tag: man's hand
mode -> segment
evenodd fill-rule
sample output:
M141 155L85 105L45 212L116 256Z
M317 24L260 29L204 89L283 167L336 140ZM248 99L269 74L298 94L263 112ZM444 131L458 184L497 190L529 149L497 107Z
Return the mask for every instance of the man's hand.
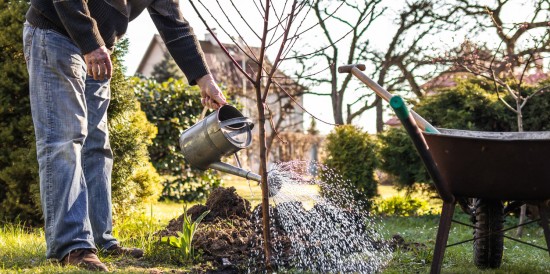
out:
M84 59L87 67L87 71L88 75L93 76L94 80L102 80L111 78L112 74L112 64L110 58L110 54L108 50L105 46L103 46L91 52L84 55Z
M217 109L226 104L227 104L226 100L224 96L219 88L216 84L213 78L209 73L197 80L197 84L198 84L201 90L201 103L205 106L212 109Z

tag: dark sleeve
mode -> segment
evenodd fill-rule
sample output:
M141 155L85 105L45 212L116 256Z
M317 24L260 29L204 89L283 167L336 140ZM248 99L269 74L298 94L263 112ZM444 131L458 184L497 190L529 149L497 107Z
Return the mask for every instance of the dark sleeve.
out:
M95 20L90 15L87 3L87 0L54 0L54 6L58 14L61 21L72 40L74 41L81 50L82 54L86 54L100 47L105 45L105 44L100 34Z
M210 73L204 57L201 47L188 22L184 19L180 10L178 0L155 0L148 8L151 17L168 49L175 61L184 73L191 85L195 85L197 79Z

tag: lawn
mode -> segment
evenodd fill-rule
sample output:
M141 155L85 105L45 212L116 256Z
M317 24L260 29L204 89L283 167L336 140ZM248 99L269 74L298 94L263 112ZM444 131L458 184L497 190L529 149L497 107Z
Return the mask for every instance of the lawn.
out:
M114 232L124 245L145 248L146 255L143 259L137 260L122 258L115 259L100 256L110 269L120 273L184 273L196 271L192 266L175 265L171 262L165 247L157 245L153 233L165 227L169 220L181 215L184 205L176 203L159 203L148 206L144 213L125 220L119 220L114 227ZM419 217L393 217L379 218L385 240L390 238L397 233L404 238L406 243L416 243L419 247L410 251L397 250L382 273L428 273L434 245L439 216L423 216ZM43 229L26 230L22 225L5 224L0 227L0 273L88 273L73 267L63 267L44 258L45 248ZM497 270L479 270L472 264L472 242L448 248L446 252L443 267L443 273L550 273L550 258L547 252L524 245L520 245L510 240L505 240L505 249L502 267ZM257 205L261 199L260 189L255 183L229 179L225 181L225 185L235 187L240 195L249 200L252 205ZM535 224L526 227L525 235L522 240L541 246L545 245L542 229ZM470 228L454 224L449 238L449 244L470 238L472 233ZM392 187L382 186L380 191L382 198L398 194ZM468 223L467 215L462 214L458 208L454 218ZM506 226L512 225L517 220L508 218Z

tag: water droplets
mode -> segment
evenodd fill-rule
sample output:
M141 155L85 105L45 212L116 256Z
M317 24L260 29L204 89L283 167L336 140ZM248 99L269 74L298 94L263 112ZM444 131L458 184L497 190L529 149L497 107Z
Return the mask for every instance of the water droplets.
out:
M327 184L312 173L322 171L324 180L338 180L340 186L347 183L335 173L320 164L302 161L293 161L276 164L269 173L269 181L278 183L269 186L275 188L271 200L270 216L272 243L272 262L281 269L287 269L320 273L371 273L379 271L389 261L391 254L378 233L379 229L374 219L358 209L364 208L352 199L353 194L340 188L335 188L333 183ZM250 267L261 265L264 259L263 252L259 250L258 254L253 254ZM261 210L259 206L254 212L253 220L259 233L261 230ZM257 268L253 267L251 272L258 272Z

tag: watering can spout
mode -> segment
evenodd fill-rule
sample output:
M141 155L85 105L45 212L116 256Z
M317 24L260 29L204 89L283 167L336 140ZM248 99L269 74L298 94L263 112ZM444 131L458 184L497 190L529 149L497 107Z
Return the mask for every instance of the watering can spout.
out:
M215 162L210 164L209 168L244 178L248 180L252 180L261 183L261 176L258 174L234 166L226 163L220 162ZM268 196L271 197L275 196L278 193L282 186L282 183L278 176L268 176L268 184L269 188L268 191Z
M209 168L217 170L226 173L238 176L247 179L259 182L261 181L261 176L257 174L234 166L226 163L220 162L215 162L211 164L210 163Z

